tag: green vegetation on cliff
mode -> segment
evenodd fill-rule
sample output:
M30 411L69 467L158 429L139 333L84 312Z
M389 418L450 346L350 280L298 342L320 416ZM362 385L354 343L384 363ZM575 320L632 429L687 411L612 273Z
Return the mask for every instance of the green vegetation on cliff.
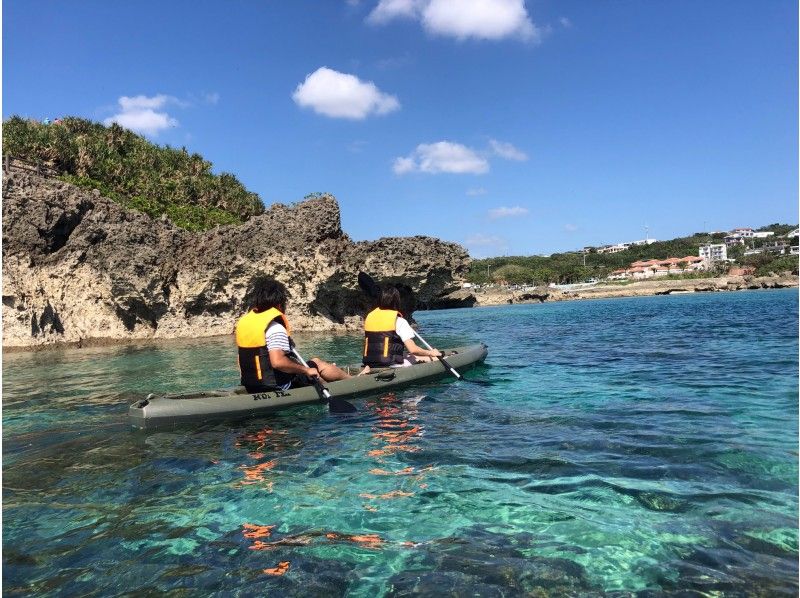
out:
M219 225L240 223L265 210L258 195L249 191L231 174L211 174L212 164L197 154L189 154L185 148L179 149L154 144L143 137L114 124L108 127L82 118L67 117L57 123L47 125L18 117L12 117L3 123L3 152L16 158L55 169L65 181L84 187L97 190L124 206L144 212L153 217L164 214L179 227L191 230L203 230Z
M581 282L592 278L603 279L615 270L629 267L633 261L674 257L698 256L700 245L711 243L715 244L724 243L725 233L697 233L692 236L657 242L648 245L634 246L622 252L599 254L594 249L585 254L579 251L553 254L549 256L506 256L472 260L467 278L471 283L484 284L490 282L505 281L512 284L547 284L551 282L562 284ZM764 275L772 271L798 271L798 261L796 256L782 256L766 253L738 259L739 264L756 266L756 274ZM797 225L774 224L763 229L776 231L776 235L793 230ZM743 249L729 256L739 258ZM775 242L776 238L770 238L770 242Z

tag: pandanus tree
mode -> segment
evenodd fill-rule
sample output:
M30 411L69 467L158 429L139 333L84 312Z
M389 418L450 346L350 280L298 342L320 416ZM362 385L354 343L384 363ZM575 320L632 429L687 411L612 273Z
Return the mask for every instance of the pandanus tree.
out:
M264 206L257 194L250 192L231 174L214 175L212 171L212 164L196 153L190 155L187 150L155 145L146 139L114 123L107 127L85 119L66 116L59 124L46 125L15 116L5 121L3 128L4 152L20 159L54 168L72 183L98 189L116 201L154 216L165 214L179 226L193 230L207 229L220 224L238 223L264 212Z

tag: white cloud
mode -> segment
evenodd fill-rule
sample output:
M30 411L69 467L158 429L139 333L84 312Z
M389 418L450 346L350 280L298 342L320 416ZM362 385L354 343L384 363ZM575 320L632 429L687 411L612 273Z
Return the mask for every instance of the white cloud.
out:
M570 19L566 17L560 17L559 22L564 28L570 28L572 27L572 23Z
M302 107L312 108L315 112L334 118L342 118L361 120L372 114L385 114L400 108L400 103L395 96L381 92L372 82L363 82L353 75L339 72L323 66L307 76L304 82L298 85L292 96L295 103Z
M574 224L568 223L564 225L564 230L568 232L574 232L578 230L578 226Z
M370 13L367 18L367 21L373 24L384 24L396 18L418 18L420 10L424 7L425 2L421 0L380 0L378 4Z
M466 247L470 249L470 253L478 257L490 254L504 253L509 248L506 239L498 236L488 235L481 233L475 233L466 238L463 243Z
M523 216L528 214L529 210L526 208L518 206L512 207L502 207L489 210L488 213L490 219L504 218L506 217Z
M210 104L215 105L219 102L220 98L220 94L216 92L208 93L204 94L204 99L206 103Z
M151 97L140 95L131 97L127 96L123 96L118 99L118 103L123 111L128 111L150 109L156 109L161 108L171 101L177 101L174 97L162 94Z
M403 174L411 172L417 170L417 165L413 157L399 157L395 159L393 166L393 171L397 174Z
M184 105L174 97L161 94L151 97L142 95L134 96L123 96L118 99L120 112L104 120L106 126L114 123L138 133L155 136L161 131L165 129L178 126L179 122L162 109L169 103Z
M535 42L540 41L541 32L531 20L525 7L524 0L380 0L378 4L368 16L367 21L373 24L383 24L397 18L409 18L419 20L427 31L434 34L464 39L471 38L495 40L512 37Z
M490 144L494 153L503 158L508 160L521 161L525 161L529 158L525 153L509 143L502 142L492 139L491 138Z
M472 188L467 190L466 193L469 196L479 196L487 194L487 190L486 189L481 187L482 188Z
M473 150L463 145L446 141L441 141L430 144L420 144L409 156L396 158L393 167L395 174L402 174L416 171L432 174L446 173L467 174L482 174L489 171L489 163Z

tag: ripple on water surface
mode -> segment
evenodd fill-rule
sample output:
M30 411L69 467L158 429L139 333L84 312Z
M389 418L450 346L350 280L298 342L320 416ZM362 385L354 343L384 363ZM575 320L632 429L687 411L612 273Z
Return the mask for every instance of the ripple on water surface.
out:
M675 296L418 313L426 337L441 347L483 340L491 347L487 364L467 376L492 380L488 387L444 380L389 395L360 398L356 416L333 416L316 405L257 419L147 434L129 432L124 421L128 404L147 392L218 388L236 384L235 355L229 338L3 356L3 590L10 595L154 593L166 592L325 595L569 595L642 590L775 595L797 593L797 381L798 319L796 290ZM343 362L352 361L362 341L356 336L305 335L300 346Z

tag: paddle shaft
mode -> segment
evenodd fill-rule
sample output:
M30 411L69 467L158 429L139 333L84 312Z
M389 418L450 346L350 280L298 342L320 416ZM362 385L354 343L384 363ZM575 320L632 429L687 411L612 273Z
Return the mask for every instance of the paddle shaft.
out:
M439 355L438 358L439 360L451 374L461 381L462 376L445 360L443 356ZM415 332L416 336L429 351L433 351L433 349L419 334Z
M311 378L314 386L323 396L323 397L329 401L332 399L332 396L328 389L324 387L320 380L319 376ZM292 351L297 358L304 367L308 368L309 366L303 358L297 351L296 349L292 348Z

